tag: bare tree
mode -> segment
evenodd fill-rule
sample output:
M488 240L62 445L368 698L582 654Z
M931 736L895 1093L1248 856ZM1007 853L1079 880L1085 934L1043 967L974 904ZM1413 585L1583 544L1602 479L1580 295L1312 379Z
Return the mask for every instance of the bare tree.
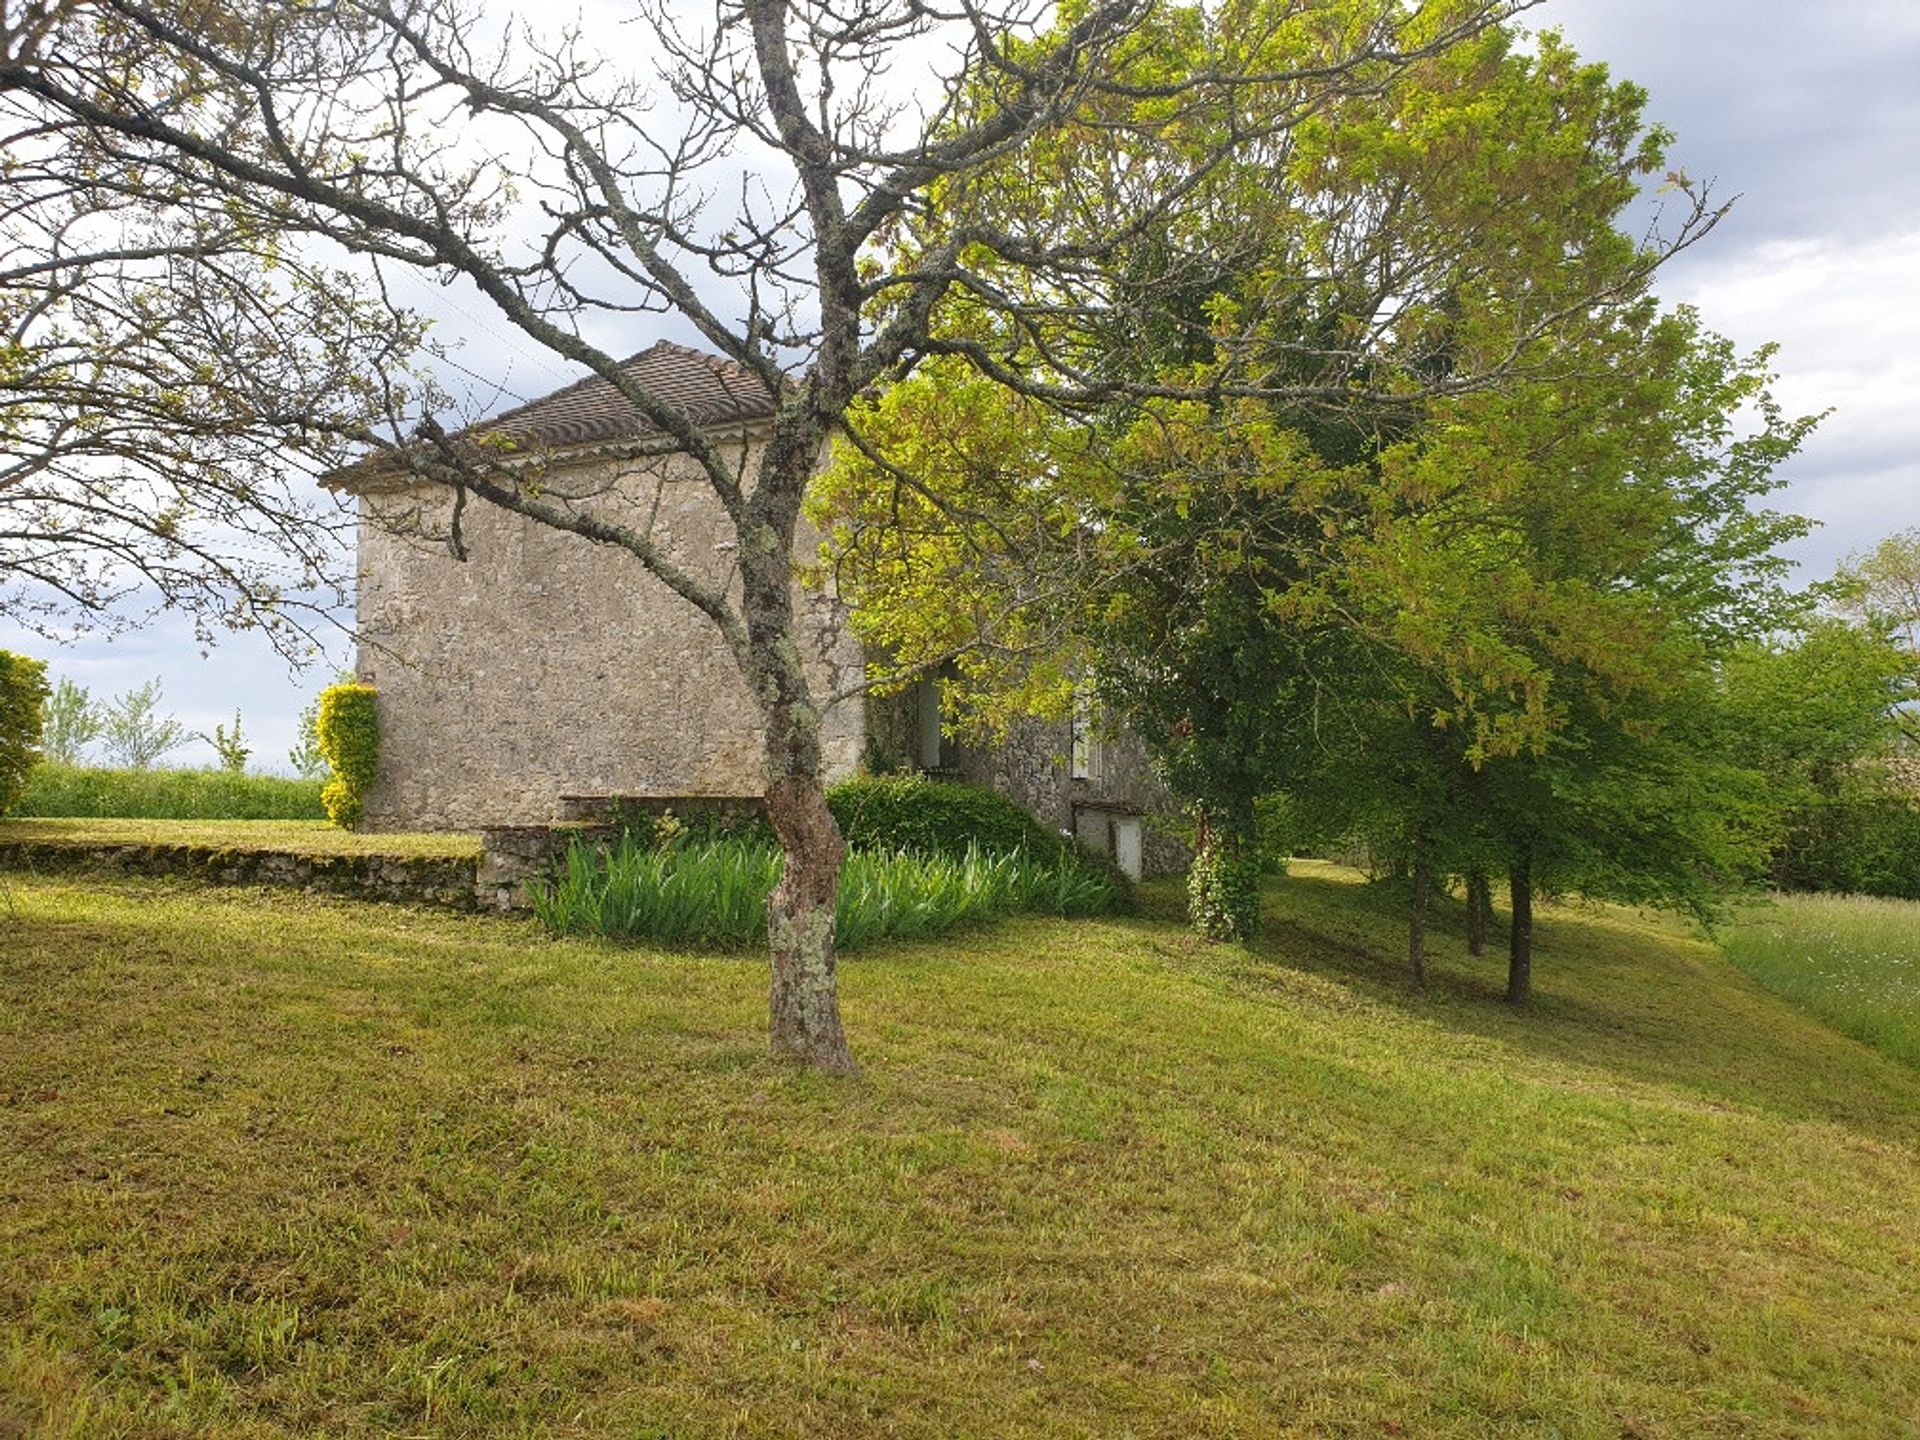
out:
M830 1071L852 1071L834 984L833 914L843 847L822 790L821 708L801 666L792 596L801 505L819 458L858 396L937 352L963 357L998 382L1065 405L1109 402L1129 382L1032 349L1035 315L1094 323L1129 296L1102 283L1102 260L1176 218L1214 168L1257 137L1282 132L1336 97L1364 96L1404 67L1524 8L1528 0L1346 0L1205 12L1192 62L1173 78L1139 79L1130 56L1172 12L1144 0L1098 0L1066 18L1040 0L727 0L704 16L641 0L632 26L606 36L495 22L450 0L332 0L301 4L199 0L0 0L0 100L38 180L11 190L13 210L53 234L74 177L99 175L163 217L159 239L117 236L94 267L66 266L87 302L114 293L119 266L166 264L165 292L215 298L168 316L195 377L254 346L264 363L211 408L222 445L293 444L308 456L346 440L372 446L415 478L627 553L709 621L735 659L761 711L768 811L787 860L771 906L772 1049ZM720 589L683 566L642 526L526 481L524 467L446 438L409 363L419 330L385 285L399 268L469 287L539 348L603 378L698 465L737 542L738 590ZM779 396L767 443L744 465L665 398L639 387L594 337L628 316L671 313ZM1004 192L969 210L969 187L993 188L1067 128L1128 134L1127 164L1042 209L1032 224L1008 223ZM323 324L305 337L241 301L247 270L274 261L304 266ZM653 72L622 76L600 55L638 40ZM168 392L138 343L120 384ZM62 413L99 417L117 383L110 377ZM1016 339L999 346L947 317L957 309ZM346 254L365 262L359 279L323 270L317 257ZM144 311L124 301L111 324L139 338Z
M188 613L203 640L222 629L263 627L284 652L304 647L312 620L340 603L346 514L310 478L348 453L335 421L366 414L365 375L419 343L411 317L364 305L322 265L288 251L283 238L223 205L221 196L146 173L137 154L100 148L33 105L6 105L0 183L0 605L12 619L45 632L130 624L153 602ZM17 15L5 8L8 53L48 38L52 16Z

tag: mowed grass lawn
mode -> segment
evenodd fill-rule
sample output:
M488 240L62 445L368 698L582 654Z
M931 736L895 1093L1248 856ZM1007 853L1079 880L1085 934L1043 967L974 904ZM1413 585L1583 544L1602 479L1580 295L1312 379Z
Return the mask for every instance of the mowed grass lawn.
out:
M1273 932L1252 950L1198 945L1171 919L1020 921L925 945L881 947L844 966L845 1010L866 1078L828 1083L764 1059L762 964L543 939L523 924L248 892L12 880L0 919L0 1434L187 1436L1662 1436L1913 1435L1920 1412L1920 1075L1764 992L1707 945L1617 913L1544 912L1532 1013L1499 1005L1500 964L1439 937L1434 991L1414 997L1398 981L1399 925L1375 893L1321 868L1272 888Z
M1845 1032L1915 1066L1920 1066L1920 903L1859 896L1787 894L1747 912L1725 937L1725 949L1735 964L1769 989L1814 1013Z

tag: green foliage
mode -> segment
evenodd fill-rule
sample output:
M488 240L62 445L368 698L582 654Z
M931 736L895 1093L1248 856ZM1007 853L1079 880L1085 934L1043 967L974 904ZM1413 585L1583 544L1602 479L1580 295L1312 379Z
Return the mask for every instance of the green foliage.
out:
M12 810L39 758L43 727L43 708L49 693L42 661L0 649L0 815Z
M1830 617L1815 617L1791 632L1742 646L1727 656L1721 667L1720 702L1726 724L1787 803L1802 803L1875 789L1879 777L1870 763L1887 754L1897 739L1896 712L1920 693L1903 650L1875 628Z
M1920 685L1920 526L1890 535L1866 553L1851 556L1836 576L1835 591L1845 612L1878 633L1886 634L1909 659L1908 673ZM1904 728L1910 740L1920 744L1920 717L1907 715Z
M1779 889L1920 900L1920 800L1896 794L1830 800L1800 806L1786 813L1783 836L1773 858L1772 879Z
M318 780L238 774L226 770L106 769L44 762L32 771L17 811L21 816L177 820L316 820L324 818Z
M1871 614L1862 623L1817 616L1794 632L1743 647L1728 657L1721 670L1718 703L1730 741L1764 778L1767 796L1783 816L1771 876L1783 890L1816 890L1920 898L1920 801L1901 777L1907 765L1904 734L1920 684L1913 657L1890 633L1885 615Z
M289 749L287 758L295 773L304 778L326 779L329 773L327 762L319 747L318 734L320 697L317 693L301 711L297 719L295 744ZM335 675L334 684L354 684L354 674L348 670L342 670Z
M708 948L742 949L765 943L768 899L784 864L776 847L753 839L681 840L662 845L629 835L609 851L576 841L557 880L534 895L536 916L555 934L594 934ZM1076 916L1108 913L1121 899L1119 887L1106 876L1078 864L1040 861L1018 851L994 854L974 845L960 855L862 849L850 851L841 875L835 934L837 948L849 951L882 939L919 939L1015 912Z
M241 712L236 708L234 722L230 732L223 724L217 724L211 736L203 736L215 751L220 768L235 775L243 774L252 749L245 742L242 732Z
M315 732L319 750L333 776L320 793L328 818L344 828L354 828L363 816L365 795L377 777L380 751L375 687L353 683L341 683L326 689L320 696Z
M42 753L48 762L69 766L79 764L86 747L99 737L104 718L87 689L63 677L55 685L45 705Z
M828 804L851 850L902 851L959 859L975 848L991 856L1021 853L1049 863L1074 856L1070 848L1016 803L981 786L903 775L855 776L828 788Z
M1542 884L1706 911L1757 871L1772 825L1762 788L1711 719L1715 660L1797 614L1776 547L1806 527L1761 505L1814 421L1784 416L1769 394L1769 351L1742 356L1687 309L1662 312L1650 284L1669 237L1638 242L1622 225L1643 181L1667 173L1667 134L1643 121L1646 96L1546 33L1527 44L1498 26L1235 156L1205 181L1206 203L1117 256L1105 283L1136 301L1091 334L1069 313L1035 345L979 314L954 319L956 346L858 413L864 446L840 451L813 500L857 627L897 663L959 655L955 699L981 728L1053 708L1076 667L1145 742L1172 790L1224 837L1193 878L1193 916L1206 933L1246 934L1255 920L1241 866L1262 800L1279 790L1302 838L1361 837L1376 854L1438 874L1519 866ZM1163 163L1161 147L1195 142L1222 117L1193 107L1148 127L1119 99L1105 116L952 200L1072 232L1079 170ZM1209 27L1181 9L1144 26L1129 57L1160 80L1254 34L1299 65L1357 11L1311 26ZM966 344L1041 376L1065 353L1091 373L1160 379L1167 393L1072 413L993 383Z
M320 751L317 735L319 701L317 695L299 714L296 724L296 740L287 753L288 762L296 774L304 778L325 778L329 772L326 762Z
M147 769L188 739L188 732L177 718L160 712L161 681L157 678L113 698L101 714L100 741L106 758L120 768Z
M1215 830L1203 832L1187 877L1188 917L1196 933L1215 941L1247 941L1260 929L1260 884L1264 865L1257 849L1240 838Z

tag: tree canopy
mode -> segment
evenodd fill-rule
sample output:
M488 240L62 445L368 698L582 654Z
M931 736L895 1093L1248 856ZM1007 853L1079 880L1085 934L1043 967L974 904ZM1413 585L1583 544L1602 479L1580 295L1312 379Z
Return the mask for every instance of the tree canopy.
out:
M850 415L852 436L819 500L837 575L865 632L899 670L955 660L968 723L990 730L1020 713L1059 713L1078 677L1088 674L1143 736L1175 794L1194 811L1202 851L1250 845L1256 799L1283 790L1320 830L1357 829L1422 875L1514 866L1530 891L1565 883L1701 908L1716 889L1752 871L1760 848L1748 777L1693 720L1719 654L1794 614L1776 547L1804 524L1763 509L1774 469L1814 423L1783 416L1767 395L1768 352L1743 358L1686 310L1662 311L1650 291L1656 267L1707 230L1718 213L1665 163L1668 136L1642 122L1643 95L1547 36L1530 48L1493 29L1411 68L1386 96L1341 97L1273 143L1244 147L1209 177L1190 223L1131 248L1104 280L1152 296L1125 327L1088 325L1068 294L1006 320L980 316L944 348L981 372L1036 377L1148 374L1158 383L1072 405L1038 379L989 387L932 366ZM1664 237L1629 239L1623 216L1643 184L1663 177L1681 212ZM1046 206L1055 175L1003 178L1010 204ZM1073 132L1058 154L1062 173L1092 167L1101 136ZM1201 22L1157 37L1175 54ZM1220 906L1196 887L1196 920Z

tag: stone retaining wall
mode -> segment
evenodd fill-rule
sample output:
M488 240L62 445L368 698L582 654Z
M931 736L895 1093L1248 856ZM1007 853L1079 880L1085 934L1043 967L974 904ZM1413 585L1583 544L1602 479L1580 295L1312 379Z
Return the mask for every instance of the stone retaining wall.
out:
M0 843L0 869L41 873L133 875L187 878L214 885L266 885L347 898L422 904L463 910L512 908L497 904L483 905L476 883L477 862L474 858L304 854L189 845L112 844L9 840Z

